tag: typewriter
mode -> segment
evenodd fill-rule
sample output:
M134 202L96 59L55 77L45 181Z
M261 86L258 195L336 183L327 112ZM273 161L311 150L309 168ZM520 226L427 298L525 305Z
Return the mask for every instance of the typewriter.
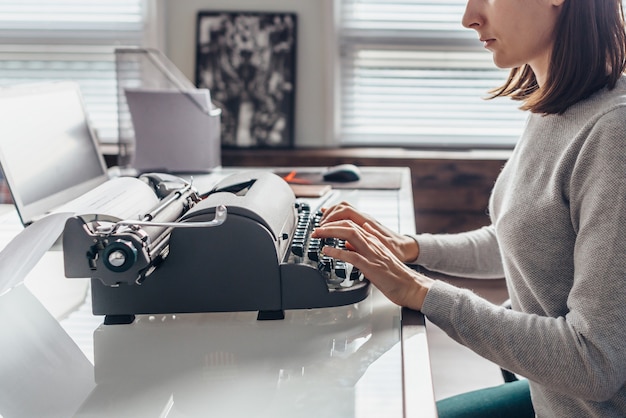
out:
M320 250L326 245L341 246L346 244L336 239L312 239L310 234L320 220L321 213L312 209L308 204L297 201L289 185L277 175L266 171L245 171L227 176L208 192L201 195L187 182L175 183L168 178L166 186L155 180L154 188L162 197L157 206L138 220L123 220L99 215L75 216L66 221L63 236L65 275L69 278L91 278L92 307L94 315L105 315L105 324L133 323L136 314L164 314L210 312L258 311L258 320L283 319L285 310L330 307L356 303L368 297L370 284L357 269L347 263L324 256Z

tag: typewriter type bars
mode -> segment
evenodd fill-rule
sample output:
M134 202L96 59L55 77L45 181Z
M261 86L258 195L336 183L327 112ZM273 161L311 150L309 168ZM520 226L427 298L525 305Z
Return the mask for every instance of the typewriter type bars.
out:
M364 277L360 271L349 263L327 256L322 253L323 246L331 246L345 250L345 241L334 238L312 238L310 235L313 230L320 225L322 215L321 211L312 212L309 204L298 202L296 206L298 213L298 218L296 227L291 245L291 262L311 265L315 267L325 279L329 289L347 288L358 282L362 281Z

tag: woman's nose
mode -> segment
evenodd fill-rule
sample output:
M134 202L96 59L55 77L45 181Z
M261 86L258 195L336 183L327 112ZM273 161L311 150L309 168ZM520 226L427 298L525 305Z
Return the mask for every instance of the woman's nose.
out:
M462 20L462 25L467 28L474 29L480 27L482 22L480 13L479 12L479 0L468 0L466 6L464 14Z

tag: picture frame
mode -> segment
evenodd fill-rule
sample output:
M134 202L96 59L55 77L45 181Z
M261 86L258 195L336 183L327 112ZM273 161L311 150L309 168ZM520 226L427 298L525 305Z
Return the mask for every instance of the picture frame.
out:
M221 122L221 140L223 148L292 148L294 143L295 97L297 34L297 15L293 13L275 12L199 11L197 16L196 63L195 83L198 88L208 88L214 105L222 109Z

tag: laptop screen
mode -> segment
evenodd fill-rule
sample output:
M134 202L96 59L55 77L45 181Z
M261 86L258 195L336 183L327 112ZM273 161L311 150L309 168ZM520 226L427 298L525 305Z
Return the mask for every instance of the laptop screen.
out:
M87 192L108 179L105 164L87 120L78 84L71 82L56 82L0 88L0 164L22 222L27 225L61 205Z

